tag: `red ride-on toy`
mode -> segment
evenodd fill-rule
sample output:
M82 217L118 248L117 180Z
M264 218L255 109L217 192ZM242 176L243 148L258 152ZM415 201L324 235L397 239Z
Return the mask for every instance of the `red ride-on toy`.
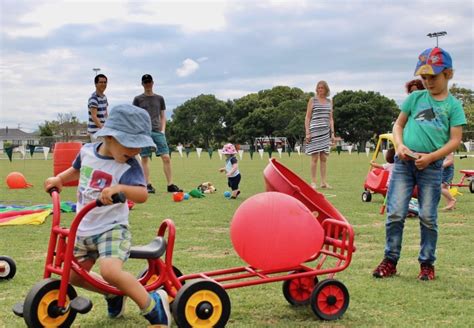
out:
M15 276L16 272L16 265L13 259L7 256L0 256L0 280L6 280L11 279Z
M387 183L389 176L389 171L379 168L373 168L371 167L366 177L364 184L364 192L362 192L361 198L363 202L370 202L372 198L372 194L382 194L385 198L387 191ZM374 161L377 159L379 152L383 152L389 148L390 144L396 149L396 145L394 141L393 135L390 133L378 135L379 136L376 148L372 158Z
M160 288L165 289L170 298L173 317L178 327L225 327L231 312L231 302L226 290L230 289L274 282L283 282L283 295L290 304L295 305L309 304L316 316L324 320L334 320L340 318L349 306L349 293L343 283L334 279L334 275L348 267L354 251L354 233L351 225L327 200L291 171L272 159L264 172L267 191L280 191L260 194L269 199L285 197L290 199L290 205L304 215L306 220L311 217L310 225L322 232L316 239L320 241L318 248L300 263L276 267L275 262L264 269L250 265L184 275L173 265L173 253L176 229L172 220L166 219L162 222L153 241L145 246L134 246L131 250L130 259L145 259L149 264L138 276L138 281L150 292ZM69 282L71 269L92 285L110 294L122 295L121 291L94 277L80 267L73 256L74 242L78 225L86 213L100 204L96 202L89 203L77 214L69 228L60 227L60 208L59 193L52 191L53 215L51 232L43 279L30 290L23 302L15 305L13 309L14 313L23 317L28 327L66 327L72 325L77 313L86 314L92 307L91 301L78 295L75 289ZM266 215L277 215L279 209L285 209L276 201L274 211L269 211L269 204L264 203ZM266 253L266 257L278 259L281 253ZM284 230L291 238L298 237L291 229ZM237 211L246 203L254 207L256 203L247 199ZM320 275L327 275L326 279L318 281ZM300 216L294 215L291 219L298 220ZM280 234L281 240L286 240L285 236ZM279 247L288 245L278 242ZM53 273L59 278L52 278ZM123 197L118 201L126 201ZM244 224L239 228L246 228Z
M470 192L474 194L474 170L460 170L459 172L463 175L458 183L451 183L450 186L453 187L469 187Z

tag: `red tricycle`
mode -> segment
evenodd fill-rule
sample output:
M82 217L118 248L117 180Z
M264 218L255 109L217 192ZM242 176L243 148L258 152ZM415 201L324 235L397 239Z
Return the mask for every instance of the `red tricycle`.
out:
M236 288L280 281L283 282L283 295L288 302L293 305L309 304L315 315L324 320L334 320L340 318L345 312L349 303L349 292L343 283L334 279L334 274L349 267L354 249L354 233L352 227L346 220L326 199L284 166L272 159L264 172L267 191L280 191L301 200L316 216L324 232L322 248L306 261L295 266L264 270L251 266L244 266L184 275L173 264L173 253L175 238L175 226L172 220L166 219L161 223L156 236L148 245L132 247L130 258L147 260L148 265L137 278L147 291L153 291L163 287L170 297L172 314L178 327L225 327L231 312L231 302L226 290ZM60 227L59 193L52 191L53 215L51 232L44 272L42 281L33 286L22 303L15 305L13 309L14 313L23 317L28 327L58 326L65 327L70 326L75 319L77 313L84 314L92 309L92 301L78 295L69 281L71 269L94 286L110 294L122 295L121 291L103 281L97 279L81 268L73 256L74 242L78 225L86 213L100 204L96 202L89 203L77 214L69 228ZM318 282L319 275L327 275L327 279ZM60 278L52 278L53 273Z

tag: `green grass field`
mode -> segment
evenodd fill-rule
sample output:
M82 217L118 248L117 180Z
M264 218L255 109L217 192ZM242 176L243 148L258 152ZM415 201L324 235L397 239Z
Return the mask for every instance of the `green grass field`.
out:
M394 278L379 280L372 278L371 272L383 257L385 216L378 214L383 201L382 196L374 195L371 203L362 203L361 198L362 187L368 168L369 158L364 154L332 153L328 161L329 181L334 189L325 191L327 198L347 219L354 227L357 250L348 269L335 276L349 288L350 305L342 319L332 322L319 321L308 307L291 307L283 297L281 282L229 290L232 307L228 327L427 327L472 327L474 320L474 253L471 248L474 243L474 195L466 188L461 188L456 211L439 213L440 230L436 266L437 280L429 282L421 282L416 279L419 268L417 261L419 246L419 224L417 219L408 219L405 229L402 257L398 265L399 275ZM172 158L175 183L188 191L204 181L213 181L219 192L202 199L193 199L179 203L173 202L170 194L166 193L161 160L153 158L151 169L154 183L158 192L150 197L147 203L138 205L131 211L130 220L134 244L145 244L153 238L160 223L165 218L171 218L177 226L177 236L173 263L185 274L239 266L244 264L233 249L229 235L229 226L234 212L245 199L264 190L263 170L268 162L268 154L262 161L257 153L251 161L247 152L239 163L242 174L241 198L229 201L222 196L226 188L226 178L216 170L224 164L215 153L211 160L206 152L199 160L194 152L187 158L174 153ZM36 226L14 226L0 227L0 255L8 255L17 262L17 274L11 281L0 281L0 327L23 327L24 321L13 314L10 307L22 300L33 285L41 280L51 221L50 216L44 225ZM41 153L34 159L9 161L0 159L0 203L27 205L50 203L50 197L42 189L42 181L52 174L52 160L44 161ZM78 294L91 298L94 304L92 311L85 315L78 315L73 327L144 327L147 323L139 314L134 303L129 301L125 317L115 320L107 319L105 303L100 296L78 289ZM309 157L292 154L291 158L285 153L279 160L304 179L309 179ZM21 171L35 187L22 190L9 190L4 182L6 175L13 171ZM474 169L473 158L457 159L455 181L460 180L459 169ZM126 266L127 270L137 273L147 264L139 260L130 260ZM62 200L75 201L75 188L67 188L61 195ZM69 223L74 215L66 214L62 216L64 223ZM442 198L440 207L445 206Z

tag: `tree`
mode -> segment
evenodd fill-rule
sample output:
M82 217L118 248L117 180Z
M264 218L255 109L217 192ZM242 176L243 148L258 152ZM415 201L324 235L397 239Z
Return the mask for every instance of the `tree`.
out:
M463 130L463 140L470 140L474 139L474 94L473 90L465 88L460 88L454 83L450 89L450 92L463 103L463 105L466 117L467 123Z
M170 142L176 144L179 142L193 144L197 147L216 147L218 143L225 139L225 129L224 120L227 111L227 107L226 103L218 99L213 95L201 95L187 101L182 105L176 108L172 116L172 122L170 132Z
M366 142L370 140L373 136L390 131L399 111L398 107L394 100L389 99L376 92L371 91L367 92L363 91L349 91L345 90L337 94L333 99L333 111L336 133L347 142L353 143L357 143L363 148Z
M288 123L306 109L306 102L309 96L298 88L292 88L285 86L276 86L271 89L259 91L258 93L250 94L239 99L235 100L227 118L226 123L231 140L238 142L247 142L252 144L255 137L270 136L286 136L287 132ZM304 133L304 122L301 127Z

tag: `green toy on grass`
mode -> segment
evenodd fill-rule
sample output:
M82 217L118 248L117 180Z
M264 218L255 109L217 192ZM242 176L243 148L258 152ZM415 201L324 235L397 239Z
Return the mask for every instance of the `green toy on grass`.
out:
M205 197L204 193L203 193L197 189L192 189L189 193L190 196L194 198L203 198Z

